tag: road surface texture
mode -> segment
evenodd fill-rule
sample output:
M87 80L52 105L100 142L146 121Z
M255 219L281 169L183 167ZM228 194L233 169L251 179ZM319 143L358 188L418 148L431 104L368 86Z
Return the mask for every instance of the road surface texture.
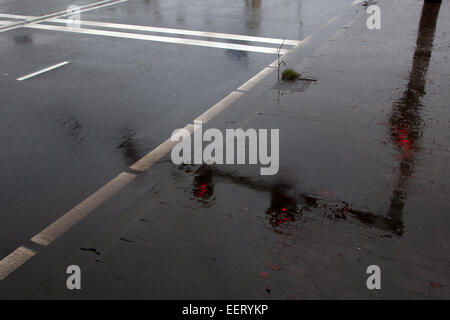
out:
M42 23L0 32L0 57L3 62L0 77L0 104L5 111L0 119L2 155L0 159L0 213L0 257L5 257L56 219L75 206L162 142L178 127L182 127L257 73L276 58L276 50L281 44L267 42L267 38L281 40L302 40L352 2L348 0L332 1L296 1L280 5L280 1L239 1L232 5L225 1L170 1L120 0L109 2L101 1L101 7L81 12L82 21L120 24L116 26L85 25L73 32L67 32L66 20L61 23L47 20ZM0 28L40 16L60 12L75 4L82 7L99 1L66 1L44 0L30 2L23 0L6 1L0 0ZM63 62L69 62L64 66L22 81L16 80ZM263 37L262 42L232 39L235 35ZM224 38L197 36L202 32L212 32L225 34ZM164 28L163 32L150 32L139 30L143 26ZM176 43L176 39L191 40L193 45ZM195 36L182 34L178 31L197 31ZM148 36L157 36L169 42L156 41ZM136 35L147 36L144 40L134 39ZM254 52L262 48L271 52ZM249 46L242 50L234 45ZM80 32L95 32L89 35ZM207 45L223 46L218 48Z
M219 1L212 7L199 0L189 7L179 6L180 1L127 1L81 14L88 21L150 26L302 41L294 47L286 45L285 64L299 71L305 80L277 85L277 69L270 65L276 58L277 43L245 43L253 48L225 47L243 42L216 40L222 48L123 39L118 34L105 36L58 29L66 26L54 20L0 32L1 57L9 62L3 75L0 102L8 111L1 120L2 142L1 239L5 278L0 284L0 298L59 298L246 299L376 298L450 299L449 258L450 161L449 60L450 3L425 5L418 0L378 2L382 13L382 30L368 30L364 6L358 1L317 2L299 1L285 6L275 1L246 1L231 7ZM280 128L280 173L275 176L259 176L259 166L227 165L173 165L168 154L132 165L167 139L173 129L185 126L226 96L227 107L206 124L212 128ZM10 24L66 8L33 10L1 1L0 12L28 17L7 18ZM66 289L66 267L77 264L82 269L82 290ZM378 264L382 277L381 290L368 290L366 268ZM19 77L63 61L70 62L36 79L17 81ZM276 49L271 53L257 52L262 47ZM112 30L97 24L95 32ZM14 263L22 265L8 273ZM228 99L230 91L239 98Z

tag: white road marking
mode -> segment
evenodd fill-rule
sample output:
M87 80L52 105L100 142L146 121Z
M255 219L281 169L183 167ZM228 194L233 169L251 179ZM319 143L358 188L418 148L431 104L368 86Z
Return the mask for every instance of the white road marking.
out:
M11 273L18 269L22 265L36 254L37 252L31 249L27 248L23 246L21 246L0 261L0 282L4 279Z
M16 80L21 81L22 81L33 77L41 74L58 68L67 64L69 63L66 61L57 64L47 68L41 70L30 74L19 78Z
M79 24L83 25L110 28L117 29L121 29L150 32L194 36L212 38L231 40L265 43L276 44L280 45L284 43L286 45L294 45L298 44L299 40L285 40L276 38L272 38L251 36L232 34L209 32L191 30L179 29L165 28L137 25L120 24L116 23L110 23L91 21L85 21L81 20ZM68 19L52 19L47 22L63 23L67 23Z
M129 30L149 32L171 34L185 35L192 36L221 39L254 42L276 44L280 45L283 44L293 46L297 45L300 41L294 40L274 38L250 36L234 34L221 33L191 30L167 28L156 27L140 25L135 25L114 23L110 23L94 21L81 20L78 22L82 25L107 28ZM37 18L34 16L30 16L6 14L0 14L0 18L22 19L23 20ZM59 18L55 19L49 19L43 22L67 24L70 19L62 19Z
M40 16L28 16L22 15L10 14L0 13L0 18L18 19L21 20L28 20L37 18Z
M167 37L149 35L132 33L101 30L95 29L77 28L58 26L39 24L27 24L22 27L37 29L58 31L76 33L82 34L99 35L111 37L115 37L129 39L133 39L151 41L199 46L217 48L261 53L276 54L278 53L278 48L263 47L219 42L181 38ZM279 53L285 54L288 49L281 49Z
M10 31L11 30L22 27L24 24L42 22L49 19L63 17L72 14L70 9L58 12L37 17L32 17L28 16L29 19L25 21L20 21L15 23L9 27L4 28L0 29L0 32ZM119 0L117 1L107 0L97 2L79 7L80 12L84 12L97 9L116 4L128 1L129 0ZM13 18L14 16L18 17L20 16L9 14L0 14L5 17Z
M178 142L173 140L169 138L138 161L129 168L138 172L144 172L155 163L165 155L172 150L172 149ZM189 124L183 128L192 134L194 130L193 125Z
M236 34L231 34L210 32L190 30L181 29L163 28L139 25L135 25L89 21L85 21L81 20L80 23L82 25L99 27L128 30L152 32L158 33L173 34L222 39L254 42L276 44L280 45L284 43L286 45L294 45L298 44L299 40L286 40L274 38L261 37L240 35ZM51 19L47 22L62 23L67 23L69 19Z
M123 172L116 177L85 200L69 211L31 239L34 242L42 246L47 246L64 233L84 218L117 193L138 176L130 173Z

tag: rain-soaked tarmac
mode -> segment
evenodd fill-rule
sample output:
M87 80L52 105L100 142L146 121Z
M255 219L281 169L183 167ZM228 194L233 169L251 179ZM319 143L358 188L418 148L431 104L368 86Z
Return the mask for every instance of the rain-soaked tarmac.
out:
M231 50L215 49L74 34L60 32L20 28L0 33L0 53L3 67L1 71L0 102L5 111L0 120L2 153L0 168L2 180L0 187L0 256L5 256L57 218L72 208L169 136L173 129L183 126L255 74L274 59L273 55ZM82 13L82 19L126 24L240 34L301 40L320 26L351 2L347 0L329 1L239 1L232 4L227 1L143 1L126 2ZM1 0L0 13L35 16L61 11L74 4L83 5L89 1L9 1ZM70 62L67 67L25 82L18 82L15 78L66 60Z
M203 298L448 298L449 200L449 148L448 95L442 87L450 81L441 66L448 62L445 31L448 25L437 18L450 12L448 6L414 3L411 10L396 21L394 14L386 14L383 26L398 37L368 33L363 22L355 25L342 45L338 40L327 41L298 66L312 82L296 90L278 90L273 78L260 83L261 90L209 123L208 127L280 128L280 174L274 177L261 177L254 166L186 165L174 168L166 157L152 172L139 177L137 184L100 213L98 218L80 226L95 235L118 203L129 201L118 223L84 245L70 260L81 265L96 288L87 288L79 298L116 297ZM3 180L0 191L0 255L6 255L165 140L172 130L183 126L276 59L275 55L237 51L162 44L100 38L30 29L17 29L0 34L1 57L10 62L1 81L0 103L10 109L0 120L2 153L0 170ZM134 1L88 12L83 17L88 20L174 28L302 40L354 1L254 1L230 5L225 1L191 1L188 7L183 1ZM39 65L47 65L69 59L70 66L33 82L17 84L14 79ZM73 297L58 285L66 275L61 267L52 279L39 284L38 298ZM382 265L384 292L367 292L365 267L374 264ZM35 260L34 266L64 250L65 244L56 245L55 252ZM8 1L0 2L0 13L17 13ZM135 291L117 290L117 282L136 285ZM25 7L16 7L18 14L36 15L48 12L31 12ZM12 278L6 288L20 282L26 271ZM394 12L399 4L389 4ZM164 275L164 281L152 278ZM390 42L393 54L386 49Z

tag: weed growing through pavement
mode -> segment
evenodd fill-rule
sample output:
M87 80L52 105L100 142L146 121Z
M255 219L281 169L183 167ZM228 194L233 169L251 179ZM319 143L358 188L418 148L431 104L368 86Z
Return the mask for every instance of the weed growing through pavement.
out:
M286 81L292 81L297 80L300 78L300 74L294 70L289 68L288 68L284 70L282 74L282 79Z

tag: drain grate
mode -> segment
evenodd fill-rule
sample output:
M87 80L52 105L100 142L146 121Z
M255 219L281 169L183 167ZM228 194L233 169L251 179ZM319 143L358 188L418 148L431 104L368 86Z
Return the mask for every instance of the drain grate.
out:
M302 92L306 90L310 85L312 83L317 81L317 79L307 78L301 78L295 81L281 81L280 80L279 87L277 83L273 88L273 89L278 90L285 92Z

